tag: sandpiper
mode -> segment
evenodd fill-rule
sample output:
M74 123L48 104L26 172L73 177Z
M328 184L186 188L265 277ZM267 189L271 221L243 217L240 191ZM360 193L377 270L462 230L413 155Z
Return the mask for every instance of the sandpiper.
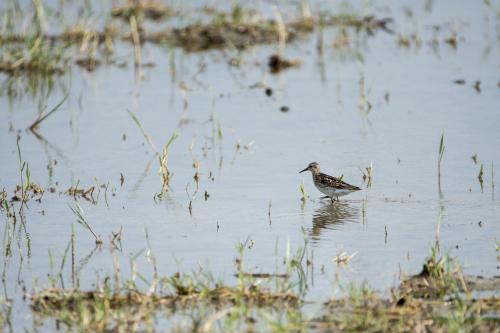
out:
M301 173L307 171L311 171L312 175L313 181L317 189L324 194L334 202L334 198L338 201L340 196L343 196L359 190L361 188L349 184L344 182L340 179L334 177L320 172L320 167L318 163L312 162L303 170L298 173Z

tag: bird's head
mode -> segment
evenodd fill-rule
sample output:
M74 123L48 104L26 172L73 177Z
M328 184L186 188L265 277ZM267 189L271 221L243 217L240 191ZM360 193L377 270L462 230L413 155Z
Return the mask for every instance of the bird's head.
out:
M307 171L311 171L314 174L316 174L320 172L320 167L318 163L316 162L311 162L306 168L299 172L300 173Z

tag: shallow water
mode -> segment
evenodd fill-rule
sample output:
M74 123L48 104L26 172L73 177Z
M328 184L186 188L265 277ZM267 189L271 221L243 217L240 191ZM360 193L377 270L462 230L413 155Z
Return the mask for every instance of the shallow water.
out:
M39 131L45 141L23 130L36 118L38 100L27 97L11 102L5 96L0 99L0 185L10 193L20 181L15 138L19 129L22 157L29 162L32 178L43 187L55 186L57 193L45 193L41 203L30 201L26 219L32 254L22 262L15 256L6 264L6 288L20 312L13 317L16 323L32 316L20 297L23 293L19 286L47 285L47 273L58 271L49 267L48 250L52 251L57 268L75 225L78 261L93 251L94 239L77 223L68 205L74 203L71 197L60 193L77 184L82 187L110 183L106 201L102 192L96 205L79 200L92 227L107 241L107 236L123 227L123 275L128 276L128 255L146 248L145 228L161 275L204 267L230 282L235 271L236 243L248 240L251 248L244 253L248 270L273 273L289 242L293 249L303 244L304 233L314 254L314 283L307 298L325 301L339 272L342 283L366 281L381 291L396 285L401 273L417 273L435 241L437 223L441 220L439 238L440 249L459 257L467 274L498 275L500 271L494 242L500 237L498 195L492 185L492 163L495 176L500 174L500 128L499 19L482 4L436 1L429 13L422 4L412 6L414 18L406 17L403 5L374 7L375 14L395 18L394 30L407 34L417 31L422 39L422 47L398 48L395 36L381 31L361 44L362 61L331 48L336 29L325 30L325 51L322 58L316 53L317 34L287 47L286 57L302 59L302 67L273 75L268 74L265 62L276 46L259 46L238 55L234 50L187 54L178 49L144 45L143 60L157 63L138 74L133 71L133 50L127 45L119 45L116 52L130 63L128 68L102 67L91 73L73 67L68 99L61 110L42 123ZM313 160L320 163L323 171L364 189L334 203L320 199L321 195L314 187L310 175L297 173ZM134 112L159 151L177 128L179 135L170 148L169 166L173 174L169 196L156 203L153 196L161 189L157 158L126 110ZM113 270L111 257L107 248L95 251L81 273L81 284L87 286ZM446 146L441 171L441 194L438 187L437 166L439 140L443 132ZM332 258L341 252L357 253L346 267L338 268ZM360 172L373 162L373 186L367 187ZM58 86L46 102L50 110L65 94ZM459 39L456 50L442 41L453 34L448 25L456 28ZM139 271L151 272L145 252L139 257ZM310 199L303 205L299 188L303 179ZM436 24L441 25L436 48L430 45ZM273 89L273 97L267 97L262 88L253 88L258 82ZM481 163L485 166L483 190L477 178ZM199 163L200 182L197 194L194 164ZM229 59L241 57L241 67L228 66ZM371 111L360 110L364 96L371 105ZM481 92L474 90L475 80L481 80ZM464 86L452 83L456 79L466 79ZM282 105L290 107L288 112L279 112ZM477 153L478 165L470 157ZM192 215L187 207L192 199ZM204 190L211 196L205 202ZM120 186L120 172L125 180Z

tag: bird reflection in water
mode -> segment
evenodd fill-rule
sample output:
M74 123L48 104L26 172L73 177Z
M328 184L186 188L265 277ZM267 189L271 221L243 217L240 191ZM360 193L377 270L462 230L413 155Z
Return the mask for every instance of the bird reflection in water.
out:
M321 233L325 230L335 230L346 223L353 222L357 222L359 218L359 207L353 205L353 204L346 201L337 201L332 203L324 201L321 205L313 214L312 227L309 231L309 235L314 242L321 240Z

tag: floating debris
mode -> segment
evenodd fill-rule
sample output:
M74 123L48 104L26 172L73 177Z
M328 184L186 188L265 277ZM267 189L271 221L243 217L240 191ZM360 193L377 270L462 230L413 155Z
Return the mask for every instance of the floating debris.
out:
M477 162L478 154L476 153L471 157L475 165L476 164L477 166Z
M453 35L445 39L444 38L444 42L451 46L454 49L458 48L457 47L458 42L457 35L454 33Z
M476 81L474 85L474 89L479 93L481 92L481 81L479 80L477 81Z
M95 198L94 200L93 194L96 186L92 186L86 189L82 188L77 188L78 185L74 187L70 187L66 192L67 195L72 196L75 200L79 198L82 198L93 203L95 203Z
M250 150L253 146L255 142L254 140L250 141L249 143L245 144L243 148L246 150Z
M358 253L357 251L349 255L347 252L343 251L333 258L333 261L338 265L347 265L351 259L353 259Z
M387 104L391 103L390 102L390 93L388 92L386 92L384 96L384 98Z
M10 199L11 202L21 202L25 203L29 200L33 199L40 202L45 190L33 181L29 181L25 187L22 187L18 185L14 191L14 195Z

